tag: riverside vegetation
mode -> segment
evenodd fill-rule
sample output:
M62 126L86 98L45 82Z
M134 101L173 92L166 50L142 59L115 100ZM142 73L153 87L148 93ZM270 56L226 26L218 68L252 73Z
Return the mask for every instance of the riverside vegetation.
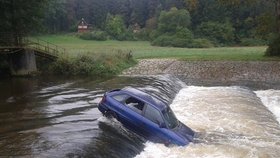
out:
M71 55L60 57L55 61L49 64L45 64L46 61L42 61L43 59L39 60L38 64L38 68L45 74L63 75L70 76L96 76L103 77L107 76L107 77L119 74L123 70L136 64L136 62L129 51L117 50L113 50L109 52L104 51L97 53L98 52L90 53L88 52L75 55Z
M152 58L156 57L165 58L178 58L186 60L279 60L280 52L279 41L280 43L280 0L235 0L231 1L221 0L170 0L166 1L152 0L78 0L65 1L63 0L49 1L45 0L13 1L4 0L0 2L0 9L3 16L0 17L1 24L0 28L2 32L7 32L12 34L10 41L15 41L10 45L20 45L20 39L25 36L29 35L70 33L77 32L77 25L83 17L89 25L89 32L78 35L82 40L78 41L76 37L68 37L62 42L56 41L55 37L48 41L68 49L70 55L60 59L50 67L46 69L58 74L65 73L71 75L110 74L114 74L135 62L128 52L132 51L135 58ZM96 52L99 54L110 54L109 56L97 57ZM118 55L111 53L116 51L124 55ZM245 48L238 46L259 46ZM187 48L200 48L198 49L185 49ZM31 19L21 17L32 17ZM264 58L264 52L267 52Z

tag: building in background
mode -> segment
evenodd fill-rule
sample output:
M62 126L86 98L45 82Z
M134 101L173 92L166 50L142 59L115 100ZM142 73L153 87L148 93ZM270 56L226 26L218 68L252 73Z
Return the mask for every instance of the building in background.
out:
M91 25L87 23L84 19L83 17L80 22L78 24L78 33L80 33L89 32L91 29Z

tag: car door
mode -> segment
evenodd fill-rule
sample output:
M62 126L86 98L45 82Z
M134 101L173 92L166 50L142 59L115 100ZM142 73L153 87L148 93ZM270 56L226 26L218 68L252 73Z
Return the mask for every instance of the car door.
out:
M163 117L160 111L152 106L148 104L146 104L144 111L144 115L145 119L143 121L143 126L142 126L147 132L146 134L150 140L158 142L164 142L168 141L168 137L167 136L168 130L165 126L165 121L164 123Z
M131 130L141 135L145 134L146 132L147 131L143 131L142 125L143 115L144 106L145 106L144 102L137 98L133 96L126 94L121 94L123 95L117 95L112 97L117 100L118 100L118 102L121 108L120 107L119 114L119 121L123 123L123 125L130 129Z

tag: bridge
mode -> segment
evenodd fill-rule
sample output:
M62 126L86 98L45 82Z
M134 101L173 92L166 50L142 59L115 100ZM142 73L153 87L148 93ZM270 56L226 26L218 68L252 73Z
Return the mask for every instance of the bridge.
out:
M18 36L14 36L11 34L6 34L0 33L0 55L8 55L8 61L10 66L11 74L17 76L28 75L32 74L37 71L36 62L36 56L42 57L52 61L56 60L58 57L64 55L66 50L65 49L58 46L49 42L36 38Z

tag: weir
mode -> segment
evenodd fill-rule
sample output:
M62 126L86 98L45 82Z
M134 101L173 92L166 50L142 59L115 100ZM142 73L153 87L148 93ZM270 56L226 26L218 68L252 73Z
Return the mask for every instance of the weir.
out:
M226 157L247 158L280 158L280 126L276 118L280 118L279 110L280 106L280 91L272 87L268 90L253 90L249 87L231 86L216 87L210 86L199 86L186 84L170 75L161 75L159 76L117 77L104 81L99 81L83 78L68 79L51 76L39 78L14 78L0 81L0 103L1 107L0 118L0 155L7 157L70 157L112 157L121 158L125 157L148 158L201 157L222 158ZM169 103L177 118L197 132L196 142L185 147L169 146L150 142L128 130L115 120L103 117L97 108L99 102L106 91L125 87L132 86L157 96Z

